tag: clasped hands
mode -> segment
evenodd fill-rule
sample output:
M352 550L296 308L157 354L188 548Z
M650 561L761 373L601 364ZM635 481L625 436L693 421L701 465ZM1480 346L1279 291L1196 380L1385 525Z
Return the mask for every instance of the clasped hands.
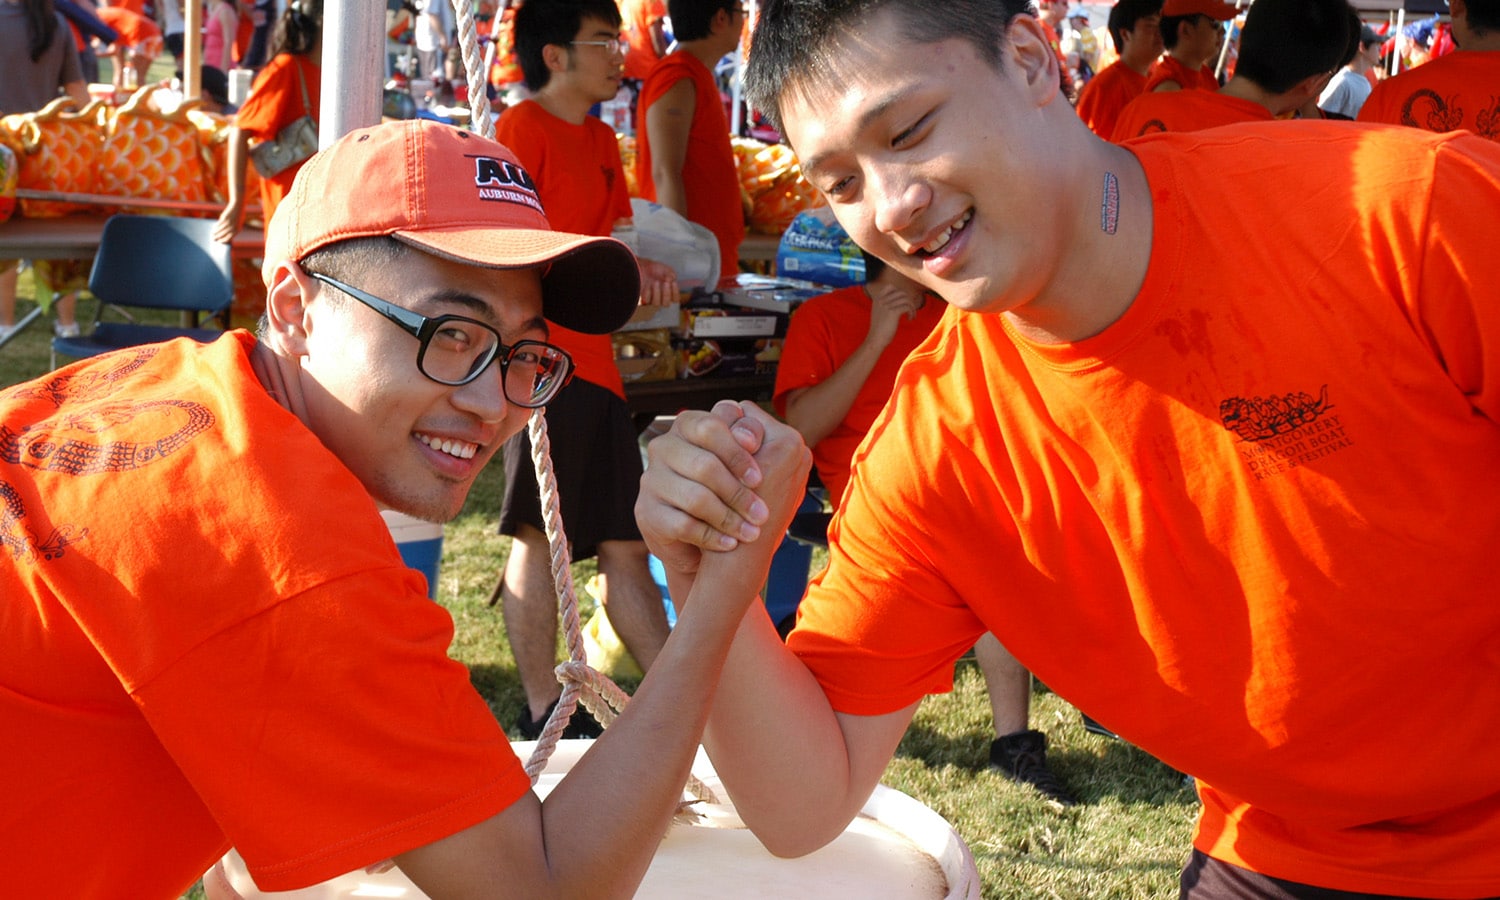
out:
M636 518L648 546L670 571L691 576L704 572L744 578L758 590L772 557L803 497L812 458L799 433L750 402L721 401L710 410L679 413L670 431L648 444L648 461L636 506Z

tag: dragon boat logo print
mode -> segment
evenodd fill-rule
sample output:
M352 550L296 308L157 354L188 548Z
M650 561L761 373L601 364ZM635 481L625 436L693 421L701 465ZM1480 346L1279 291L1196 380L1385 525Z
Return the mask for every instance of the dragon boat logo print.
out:
M1328 385L1323 385L1318 397L1302 392L1267 397L1232 397L1221 402L1219 412L1223 426L1240 439L1239 449L1252 474L1259 480L1307 464L1351 446L1353 442L1339 417L1331 413Z

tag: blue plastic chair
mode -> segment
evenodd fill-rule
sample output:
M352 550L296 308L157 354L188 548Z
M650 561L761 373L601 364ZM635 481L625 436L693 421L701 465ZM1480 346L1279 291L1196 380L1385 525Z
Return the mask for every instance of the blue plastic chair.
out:
M227 331L233 294L230 247L211 238L215 220L183 217L116 215L106 221L89 279L89 291L99 300L94 324L78 337L55 337L52 343L53 365L58 355L82 358L117 349L186 336L206 343ZM104 321L105 308L118 311L130 319L129 309L178 310L196 325L201 314L220 321L220 329L145 324L134 321Z

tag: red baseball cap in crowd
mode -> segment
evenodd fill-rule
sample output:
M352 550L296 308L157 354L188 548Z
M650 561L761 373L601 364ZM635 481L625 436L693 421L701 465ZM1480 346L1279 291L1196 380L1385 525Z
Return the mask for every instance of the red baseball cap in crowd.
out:
M569 329L600 334L614 331L632 315L640 298L639 271L630 248L613 238L561 233L550 229L532 179L507 147L471 132L427 119L410 119L352 131L306 161L266 229L263 276L268 287L277 264L284 260L299 261L319 247L347 239L386 235L439 257L488 269L542 268L543 317Z
M1221 21L1231 20L1240 12L1234 5L1217 0L1165 0L1161 13L1161 17L1168 17L1194 15L1206 15Z

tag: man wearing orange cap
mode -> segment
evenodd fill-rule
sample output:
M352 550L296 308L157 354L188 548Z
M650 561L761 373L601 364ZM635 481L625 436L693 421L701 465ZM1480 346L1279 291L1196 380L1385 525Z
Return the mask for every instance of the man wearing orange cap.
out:
M1500 0L1451 0L1452 35L1457 51L1432 60L1377 84L1358 114L1359 121L1399 124L1435 131L1466 129L1493 140L1500 140L1500 100L1495 86L1500 83Z
M1219 91L1161 91L1145 93L1130 102L1121 113L1111 139L1117 142L1155 132L1196 130L1247 121L1268 121L1293 114L1315 100L1347 57L1352 32L1357 33L1360 21L1345 0L1258 0L1251 8L1242 32L1239 60L1234 77Z
M183 339L99 356L0 393L0 614L6 645L0 656L0 847L0 896L176 898L233 845L262 890L292 890L391 859L430 897L629 896L677 807L726 649L745 610L685 595L679 623L624 715L543 804L465 669L446 655L454 624L400 557L379 512L385 508L439 523L456 516L481 468L570 377L571 360L547 341L549 320L586 332L608 332L630 316L639 294L636 260L616 240L552 232L528 174L502 145L443 124L413 119L353 132L308 161L268 228L263 272L268 298L259 336L236 330L206 346ZM805 480L810 454L791 441L775 476ZM703 568L741 578L741 562L726 557ZM767 510L785 528L791 508Z
M1146 92L1192 89L1217 90L1219 86L1212 64L1224 38L1222 22L1235 18L1236 8L1219 0L1166 0L1162 7L1160 27L1166 53L1152 66L1147 79Z

